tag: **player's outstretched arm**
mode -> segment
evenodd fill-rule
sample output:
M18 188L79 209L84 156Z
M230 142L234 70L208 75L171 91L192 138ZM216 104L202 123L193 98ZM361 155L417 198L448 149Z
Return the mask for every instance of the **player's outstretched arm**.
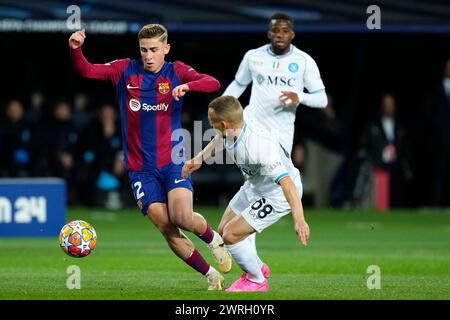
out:
M279 181L279 183L282 188L284 194L291 208L294 222L295 230L302 244L306 246L310 235L309 227L305 220L301 200L298 194L297 189L294 183L290 177L286 176Z
M198 154L193 158L185 162L182 171L182 178L184 179L191 173L198 170L201 166L204 160L209 159L215 152L219 152L223 150L223 145L221 136L218 133L205 148Z
M327 96L325 91L325 87L322 80L318 67L316 63L311 57L307 55L306 58L307 62L306 65L306 69L304 73L304 81L305 87L308 91L308 93L304 92L299 92L299 97L300 103L309 107L316 108L324 108L327 106L328 102Z
M246 89L248 85L242 85L240 84L235 80L234 79L226 89L223 94L223 96L232 96L238 99Z
M311 93L307 93L303 92L298 95L297 93L289 91L282 91L282 95L280 97L280 101L284 107L290 108L291 107L297 107L300 103L309 107L316 108L325 108L328 103L327 95L324 89L317 92Z
M210 75L206 74L199 73L193 68L187 65L180 61L176 61L174 65L175 72L181 81L181 85L176 87L173 91L173 95L176 100L187 92L190 91L203 92L207 93L214 92L220 89L220 83L217 79Z
M114 83L116 83L128 65L130 61L129 59L123 59L104 64L92 64L87 61L83 54L81 49L86 37L86 32L84 28L79 31L75 32L70 36L69 41L70 52L72 63L75 69L82 77L101 80L109 80Z
M252 74L249 67L249 56L251 51L248 51L245 55L239 67L234 79L226 89L223 94L223 96L232 96L238 99L246 89L248 85L252 82Z
M328 104L328 99L326 94L325 89L323 89L318 91L310 93L306 93L304 92L300 93L299 99L300 103L309 107L314 108L325 108Z

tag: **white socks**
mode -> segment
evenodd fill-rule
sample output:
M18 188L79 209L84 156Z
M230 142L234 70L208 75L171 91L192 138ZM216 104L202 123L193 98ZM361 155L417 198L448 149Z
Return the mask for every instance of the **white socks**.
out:
M227 245L227 247L236 262L247 274L247 278L252 281L260 283L264 282L265 279L261 271L261 267L259 263L260 259L258 257L254 246L252 241L247 240L247 238L235 244Z
M246 238L249 240L252 245L256 253L257 255L256 243L256 232L253 233ZM257 256L257 258L260 269L262 268L263 264L262 260L260 259L258 255Z

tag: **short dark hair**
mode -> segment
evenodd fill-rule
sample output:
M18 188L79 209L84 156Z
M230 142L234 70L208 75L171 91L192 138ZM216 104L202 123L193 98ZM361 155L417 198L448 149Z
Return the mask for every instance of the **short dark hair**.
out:
M294 26L294 21L292 17L285 13L279 12L272 15L269 20L269 24L272 23L273 20L284 20L290 22L291 25Z

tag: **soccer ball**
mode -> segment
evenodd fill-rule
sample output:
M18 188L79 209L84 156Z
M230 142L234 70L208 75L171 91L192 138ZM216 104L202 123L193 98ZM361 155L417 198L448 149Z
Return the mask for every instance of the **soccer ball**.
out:
M70 222L63 227L60 232L58 239L60 246L67 255L74 257L84 257L90 254L94 249L96 245L97 237L96 233L93 227L88 223L84 221L80 220L76 220Z

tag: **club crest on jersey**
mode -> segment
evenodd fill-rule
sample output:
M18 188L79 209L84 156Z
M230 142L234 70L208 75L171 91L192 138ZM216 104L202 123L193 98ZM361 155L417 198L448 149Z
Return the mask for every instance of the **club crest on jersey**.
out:
M167 94L170 90L170 84L167 82L160 82L162 83L158 83L158 89L159 93L163 94Z
M141 107L141 105L139 101L140 100L134 99L130 99L129 102L129 106L132 111L139 111Z
M294 63L290 63L288 67L289 71L293 73L297 72L299 69L299 65L297 63L293 62Z

